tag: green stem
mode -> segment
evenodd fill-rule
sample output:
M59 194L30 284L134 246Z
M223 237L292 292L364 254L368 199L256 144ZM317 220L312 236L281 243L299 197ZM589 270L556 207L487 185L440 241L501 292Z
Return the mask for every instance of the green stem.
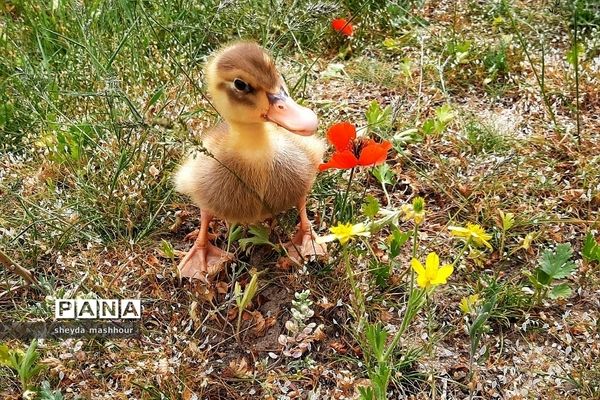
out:
M383 357L384 360L387 361L393 352L399 341L401 336L405 332L413 318L420 309L422 305L421 300L423 296L426 292L426 290L420 290L418 291L414 291L410 293L406 310L400 327L389 346L386 350Z
M353 306L357 311L358 332L362 331L362 325L364 313L365 306L363 297L361 292L356 283L353 270L352 269L349 261L348 246L344 244L343 249L343 254L346 274L352 288L354 297Z
M416 258L417 249L418 231L418 223L415 222L415 224L413 232L413 243L412 254L412 258ZM412 267L413 266L409 266L410 272L410 292L408 293L412 294L414 287L414 271Z
M388 208L391 204L391 200L385 184L386 183L382 183L382 188L384 192L386 199Z
M351 170L350 175L346 189L341 209L341 213L345 216L345 214L346 206L349 195L350 190L355 170L354 166Z
M503 257L504 248L506 237L506 235L507 231L503 229L502 232L499 249L499 256L501 260Z
M509 13L513 30L516 34L519 42L522 48L531 67L541 92L542 98L547 110L550 115L553 122L555 128L558 128L558 125L555 114L553 110L546 92L544 79L545 77L545 63L543 45L542 41L541 78L536 69L528 50L520 30L517 26L513 14Z
M471 239L469 238L466 242L458 256L454 261L452 264L453 269L457 264L459 260L461 260L466 250L470 244L471 243Z
M578 8L578 0L573 3L574 11L573 9L574 37L574 46L575 58L574 62L575 76L575 86L576 108L576 128L578 145L581 145L581 137L580 114L579 89L579 60L578 37L578 28L577 24Z

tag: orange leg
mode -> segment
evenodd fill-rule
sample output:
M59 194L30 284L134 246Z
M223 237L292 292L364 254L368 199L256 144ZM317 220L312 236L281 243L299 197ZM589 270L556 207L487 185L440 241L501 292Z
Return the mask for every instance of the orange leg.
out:
M316 235L312 230L311 225L306 212L306 200L304 197L300 202L297 207L300 217L300 223L297 231L290 243L284 244L289 257L295 261L300 262L307 258L314 256L321 256L326 254L327 249L325 244L317 244L315 241Z
M201 220L200 229L197 237L192 247L187 253L181 261L178 268L180 276L207 281L209 277L214 276L222 270L227 262L233 259L233 255L213 245L209 242L209 235L208 228L213 216L206 212L201 210Z

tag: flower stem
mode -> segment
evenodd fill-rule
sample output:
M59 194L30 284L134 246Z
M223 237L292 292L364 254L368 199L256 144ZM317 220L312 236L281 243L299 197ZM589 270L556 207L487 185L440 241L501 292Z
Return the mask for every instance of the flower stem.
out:
M471 243L471 239L469 238L465 243L465 244L458 256L454 261L452 264L452 267L455 267L457 264L459 260L461 260L466 250L470 244Z
M349 195L350 190L355 170L354 166L351 170L350 175L344 197L341 209L341 213L345 216L345 214L346 206Z
M353 292L354 301L353 308L357 309L358 332L362 331L362 325L365 307L364 303L364 299L361 292L356 283L353 270L352 269L349 261L348 246L344 244L343 249L344 262L346 274Z
M412 258L416 258L417 249L418 231L418 223L415 223L414 229L413 232L413 243L412 254ZM410 289L409 293L412 294L414 287L414 271L412 267L409 267L410 271Z
M408 302L404 316L399 329L396 333L392 341L384 353L383 360L388 360L398 343L402 335L406 330L414 317L423 305L422 300L424 293L425 295L426 290L413 291L411 292L408 299Z

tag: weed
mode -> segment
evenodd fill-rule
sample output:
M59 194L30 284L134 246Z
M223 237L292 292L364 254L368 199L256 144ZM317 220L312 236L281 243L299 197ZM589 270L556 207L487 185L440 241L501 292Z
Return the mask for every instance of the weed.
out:
M534 287L534 297L537 304L547 297L553 299L570 297L571 289L567 283L562 283L557 285L553 285L555 280L568 277L576 268L575 263L571 261L573 253L571 244L558 244L555 251L548 249L544 251L538 262L539 266L533 272L527 274Z
M5 344L0 345L0 365L8 367L14 370L18 374L22 392L25 392L31 388L32 382L42 370L43 366L38 364L39 356L37 352L37 340L33 339L28 348L25 352L19 349L11 349Z

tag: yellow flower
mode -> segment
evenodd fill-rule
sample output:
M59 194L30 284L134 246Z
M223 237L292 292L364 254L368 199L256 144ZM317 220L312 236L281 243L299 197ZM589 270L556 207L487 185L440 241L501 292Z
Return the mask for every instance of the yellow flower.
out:
M365 224L361 223L353 225L350 223L344 224L339 222L338 225L330 228L331 234L321 237L317 238L315 242L320 243L330 242L336 240L337 240L343 245L347 243L352 237L357 236L370 236L370 232L366 228Z
M447 283L447 278L451 275L454 269L452 265L445 265L440 268L440 261L438 255L432 252L427 255L425 268L416 258L412 259L411 264L413 269L417 274L417 284L423 288L427 288Z
M463 238L465 241L469 241L479 246L484 245L490 249L493 249L489 241L492 237L492 235L486 233L484 229L479 225L475 224L467 223L466 227L450 226L448 228L455 237Z
M478 303L479 299L479 295L477 294L473 294L462 298L459 305L460 309L464 314L468 314L472 312L473 311L476 304Z
M521 248L527 250L529 249L534 238L534 234L532 233L528 233L524 239L522 243Z
M404 214L402 218L403 221L413 220L417 224L422 224L424 220L425 214L424 199L420 197L415 197L412 202L412 204L405 204L401 206L401 210Z

